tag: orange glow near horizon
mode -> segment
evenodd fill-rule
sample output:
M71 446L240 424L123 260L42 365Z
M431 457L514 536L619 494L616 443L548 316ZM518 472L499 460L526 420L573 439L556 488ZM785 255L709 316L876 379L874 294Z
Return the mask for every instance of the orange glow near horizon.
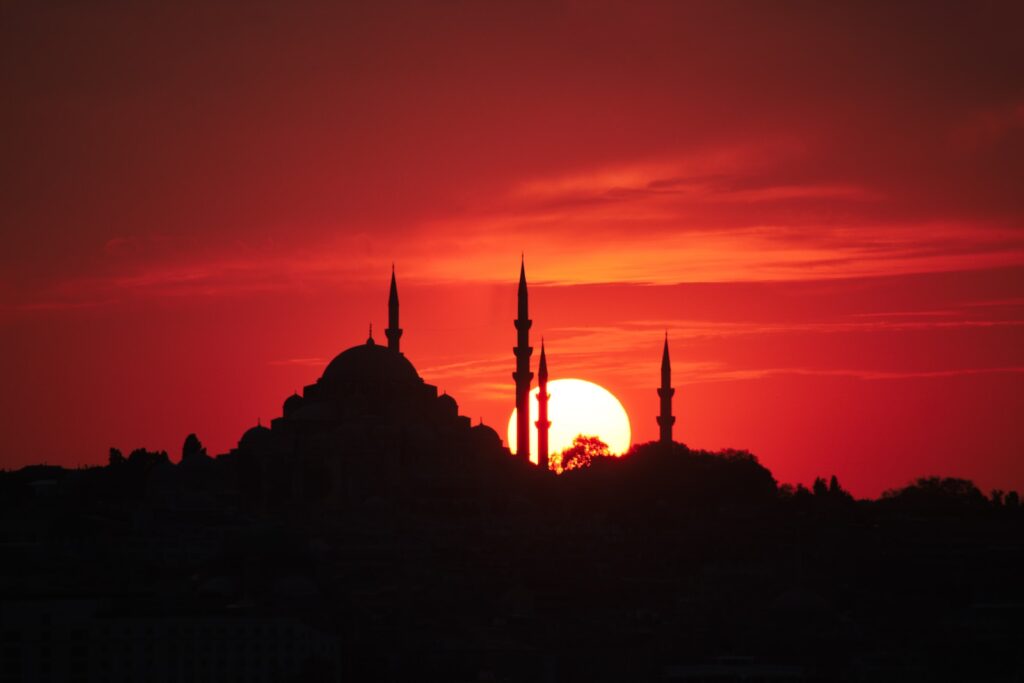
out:
M585 380L568 378L548 381L549 404L548 408L551 425L549 435L549 453L558 453L571 446L577 435L596 436L608 445L611 454L620 455L628 451L631 443L631 430L628 416L621 403L611 392L597 384ZM531 461L537 463L537 433L535 425L537 418L539 387L534 387L530 392ZM510 450L514 453L517 447L516 420L518 410L514 408L508 423L507 433Z

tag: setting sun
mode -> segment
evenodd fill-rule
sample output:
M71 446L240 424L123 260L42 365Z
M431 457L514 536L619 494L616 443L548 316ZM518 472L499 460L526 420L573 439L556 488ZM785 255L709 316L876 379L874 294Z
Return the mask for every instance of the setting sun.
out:
M604 388L594 383L578 379L559 379L548 382L550 427L549 438L550 453L557 453L571 446L574 438L580 434L598 437L608 445L611 453L619 455L627 451L631 442L631 431L628 416L622 405L615 396ZM530 391L531 460L537 463L537 434L534 425L537 419L537 397L540 390L536 386ZM516 424L517 410L513 410L509 420L507 434L510 449L515 452L517 447Z

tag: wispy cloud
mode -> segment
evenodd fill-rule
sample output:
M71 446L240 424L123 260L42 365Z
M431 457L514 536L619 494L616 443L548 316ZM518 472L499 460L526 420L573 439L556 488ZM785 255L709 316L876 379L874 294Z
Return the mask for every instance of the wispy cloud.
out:
M793 356L793 366L769 365L757 368L758 358L746 358L741 362L734 357L691 359L686 348L713 349L716 342L728 340L775 344L770 338L785 335L799 337L826 335L841 339L849 335L900 334L928 332L1024 329L1024 322L1016 300L1009 299L1002 306L1009 317L1000 317L994 306L978 309L973 301L943 309L878 312L854 312L824 320L805 320L774 322L668 318L629 320L619 324L550 327L546 334L549 361L557 377L603 378L628 387L646 386L659 359L662 335L666 330L674 349L673 370L677 381L687 384L747 380L786 374L857 378L865 380L942 377L1021 372L1021 366L1003 365L988 367L981 365L963 366L964 361L950 361L950 367L909 368L898 370L874 367L836 367L825 364L814 367L801 363L799 353ZM505 377L510 360L504 353L463 361L435 364L421 369L428 382L457 384L475 400L507 399L507 382L480 383L478 379ZM799 344L819 345L812 340L803 340ZM979 309L991 315L977 317Z
M773 376L798 375L811 376L846 377L869 381L941 378L978 375L1001 374L1024 374L1024 366L1006 366L1008 367L974 368L923 371L884 371L853 369L830 369L793 367L723 370L694 378L692 383L723 381L755 380Z
M711 148L671 158L626 162L522 178L458 211L441 212L414 220L399 231L354 230L343 227L316 242L235 244L199 253L167 236L113 236L101 245L102 271L52 282L12 307L21 310L52 310L80 306L103 306L131 299L238 296L376 280L399 254L404 278L435 283L507 281L510 264L524 247L529 252L531 280L555 284L723 282L822 280L1024 265L1024 230L997 220L926 220L880 218L867 208L887 202L887 191L863 183L833 179L780 181L772 173L775 163L800 161L808 152L806 143L795 137L772 142Z

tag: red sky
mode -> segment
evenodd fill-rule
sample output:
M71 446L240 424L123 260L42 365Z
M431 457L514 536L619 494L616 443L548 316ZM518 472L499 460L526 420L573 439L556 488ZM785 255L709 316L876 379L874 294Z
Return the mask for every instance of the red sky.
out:
M571 3L318 5L53 3L0 7L0 230L0 428L5 436L0 465L102 463L108 446L163 448L177 456L185 435L195 430L213 452L226 451L255 419L275 417L288 393L314 381L333 354L365 339L368 321L383 329L390 263L397 262L406 353L427 380L453 393L464 413L504 430L512 404L515 290L519 253L526 250L535 334L546 336L552 377L576 376L603 384L624 402L637 440L654 439L661 337L669 329L676 386L677 437L696 448L748 447L784 482L835 474L858 495L873 495L927 473L971 477L985 488L1024 488L1024 44L1020 3L944 5L939 3Z

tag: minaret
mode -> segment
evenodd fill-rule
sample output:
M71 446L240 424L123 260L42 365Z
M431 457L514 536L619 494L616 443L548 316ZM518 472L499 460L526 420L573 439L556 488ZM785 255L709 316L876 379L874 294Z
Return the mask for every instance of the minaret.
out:
M517 431L517 454L529 462L530 446L529 395L531 382L533 375L530 369L530 357L533 349L529 345L529 330L532 324L528 314L528 298L524 259L522 259L518 293L518 317L514 322L517 332L517 346L513 349L516 359L516 371L512 374L516 387Z
M394 267L393 263L388 306L388 317L389 325L385 332L388 342L388 348L396 353L400 353L400 341L403 331L399 326L399 304Z
M661 387L657 390L660 398L660 414L657 418L657 422L660 427L660 443L668 445L673 444L673 426L676 418L672 415L672 398L675 390L671 387L671 371L666 331L661 368Z
M538 419L535 424L537 428L538 456L538 466L543 471L547 471L549 454L548 440L549 428L551 423L548 419L548 402L550 395L547 390L548 373L544 343L542 337L542 348L540 357L538 375L539 393L537 397L538 405Z

